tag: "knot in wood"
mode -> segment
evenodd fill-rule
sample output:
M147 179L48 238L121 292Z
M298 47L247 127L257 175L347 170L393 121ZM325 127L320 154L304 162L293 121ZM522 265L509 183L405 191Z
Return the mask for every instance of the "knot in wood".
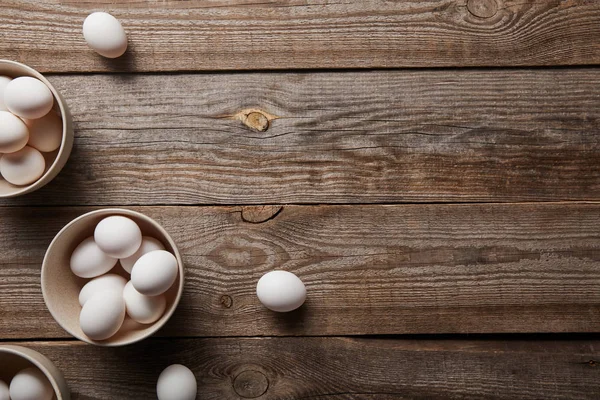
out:
M244 123L251 128L255 129L255 130L263 132L268 130L269 126L269 119L263 114L259 112L252 112L247 115L246 120Z
M245 222L257 224L266 222L275 218L282 211L283 207L276 205L267 205L263 206L246 206L242 207L241 213L242 219Z
M234 379L233 384L234 391L241 397L246 398L256 398L261 396L268 390L269 382L266 376L261 372L254 370L246 370L237 375Z
M228 295L222 295L220 299L220 303L226 308L231 308L233 303L233 302L232 298Z
M489 18L494 16L498 12L498 7L497 0L468 0L467 4L467 8L470 13L475 16L481 18Z

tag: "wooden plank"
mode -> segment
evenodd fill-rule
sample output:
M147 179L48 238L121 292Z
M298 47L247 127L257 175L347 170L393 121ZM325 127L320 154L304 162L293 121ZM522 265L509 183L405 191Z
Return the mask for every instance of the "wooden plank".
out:
M43 1L3 0L0 10L0 24L3 28L0 43L0 55L26 63L43 72L228 70L294 69L315 68L382 68L405 67L577 65L600 64L600 3L588 0L549 1L497 0L458 0L402 1L357 0L339 1L272 0L263 2L244 0L191 0L183 2L158 0L112 1L47 0ZM126 56L114 61L102 59L87 47L81 32L82 21L91 11L108 10L121 20L128 34L130 49Z
M562 341L480 340L416 340L325 338L234 338L230 339L149 340L133 346L108 349L72 342L40 342L23 344L45 354L62 370L76 399L154 399L156 381L163 368L174 363L184 364L194 372L198 382L198 398L221 400L248 398L259 398L265 400L336 399L536 399L597 399L600 395L598 359L600 342L596 340Z
M65 96L74 114L76 134L75 149L65 170L46 189L25 198L0 202L4 205L243 204L520 201L589 200L600 199L600 68L589 69L420 71L296 74L200 74L133 76L129 75L55 76L50 78Z
M363 206L286 206L274 217L263 223L244 222L240 207L140 207L136 209L158 220L178 243L185 263L186 281L183 299L173 318L161 332L162 336L238 336L483 333L540 332L600 332L600 236L598 230L600 204L533 204ZM4 237L0 244L0 337L21 339L44 337L62 338L68 336L52 319L44 305L39 285L40 267L46 247L56 232L72 219L90 209L86 208L4 208L0 209ZM263 274L274 269L294 271L305 283L308 291L308 302L295 313L275 314L262 307L255 294L256 283Z

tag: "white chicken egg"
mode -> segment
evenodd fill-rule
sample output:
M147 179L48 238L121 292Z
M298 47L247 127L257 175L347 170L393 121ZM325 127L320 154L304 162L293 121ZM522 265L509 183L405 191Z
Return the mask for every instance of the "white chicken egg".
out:
M25 76L16 78L11 81L6 85L4 93L4 101L8 111L22 118L31 119L35 119L40 118L47 114L52 108L54 102L54 98L51 91L44 83L37 79Z
M117 262L117 258L111 257L102 251L95 242L93 237L89 237L77 246L71 255L70 262L71 271L76 275L83 278L93 278L104 274L112 269Z
M142 243L139 249L131 256L120 260L121 265L126 272L131 273L133 266L138 259L143 255L151 251L160 250L164 250L165 248L162 243L158 240L154 238L146 236L142 236Z
M38 368L31 367L20 371L15 375L11 381L9 391L11 400L51 400L54 395L54 391L50 382L48 379Z
M7 76L0 76L0 111L6 111L8 110L4 102L4 93L6 85L13 79ZM4 400L1 398L0 396L0 400Z
M55 112L51 112L38 119L25 119L24 122L27 126L29 130L29 138L28 145L42 152L50 152L59 148L61 144L63 134L62 130L63 128L61 119Z
M112 257L119 258L126 258L134 254L140 247L142 240L142 234L138 225L132 219L122 216L117 215L104 218L96 227L94 233L94 239L101 250Z
M0 380L0 400L10 400L9 393L9 387L4 381Z
M4 154L0 159L0 173L6 181L14 185L27 185L36 181L44 174L45 166L45 160L42 154L37 150L28 146L26 146L19 151L12 153Z
M304 284L297 276L290 272L277 270L279 271L272 271L262 276L258 282L256 292L261 303L270 310L278 312L288 312L299 308L304 302L306 298L306 289Z
M197 384L196 379L192 371L188 368L180 364L174 364L163 370L158 379L157 384L157 392L158 400L196 400Z
M86 41L92 49L102 56L109 58L117 58L124 54L127 48L127 39L126 34L120 22L113 16L105 12L94 12L85 19L83 25L83 34Z
M30 135L29 130L25 123L18 117L7 111L0 111L0 153L12 153L21 149L26 145Z
M93 279L84 285L79 294L79 302L82 307L95 293L112 290L122 293L127 283L126 279L116 274L106 274Z
M83 333L93 340L104 340L109 338L119 331L124 321L126 312L125 304L122 293L112 290L95 293L86 301L80 313L80 326Z
M134 288L131 281L126 284L126 285L123 291L123 296L125 301L127 314L135 321L144 324L149 324L158 320L163 314L166 307L166 299L164 295L152 296L147 296L140 293Z
M178 269L178 263L176 257L167 251L163 250L156 250L145 254L137 261L132 269L131 276L131 281L135 289L142 294L149 296L156 296L161 294L168 290L176 280Z

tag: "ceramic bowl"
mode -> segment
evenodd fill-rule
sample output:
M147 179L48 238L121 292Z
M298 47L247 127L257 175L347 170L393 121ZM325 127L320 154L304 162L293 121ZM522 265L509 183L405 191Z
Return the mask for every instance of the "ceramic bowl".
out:
M29 185L25 186L16 186L9 183L0 177L0 198L6 198L20 196L34 191L42 187L55 178L65 165L70 155L72 149L74 138L72 117L64 100L59 93L47 79L41 74L32 68L18 62L6 60L0 60L0 74L14 78L22 76L28 76L36 78L43 82L51 91L55 99L53 111L60 115L63 123L63 133L61 145L58 150L47 153L42 153L46 161L46 168L44 173L41 178Z
M184 271L182 258L174 242L166 231L154 220L140 213L124 209L101 209L83 215L70 222L56 235L48 248L43 261L41 276L42 293L47 307L58 324L74 337L88 343L103 346L121 346L137 342L152 335L164 325L174 312L180 300L184 283ZM93 235L96 225L104 218L113 215L120 215L128 217L136 222L140 228L144 236L151 236L162 242L166 250L174 254L178 262L178 275L176 281L165 294L167 301L166 309L162 317L156 323L145 325L139 324L127 318L123 327L114 337L101 341L96 341L89 338L82 332L79 323L79 316L81 309L78 299L80 290L89 279L80 278L73 274L70 268L70 257L75 248L85 239ZM118 264L109 272L121 275L129 281L130 275Z
M0 379L9 384L12 378L16 373L25 368L34 367L39 369L48 379L52 385L55 393L54 400L70 400L70 395L68 387L62 374L48 358L33 350L21 346L7 345L0 345Z

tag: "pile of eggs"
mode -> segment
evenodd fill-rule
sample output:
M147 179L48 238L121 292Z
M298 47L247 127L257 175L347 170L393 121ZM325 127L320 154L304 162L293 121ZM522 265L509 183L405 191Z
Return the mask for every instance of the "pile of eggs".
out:
M54 395L54 391L50 382L44 374L37 368L33 367L29 367L18 372L12 379L9 385L0 379L0 400L51 400Z
M8 182L17 186L24 186L34 183L44 174L46 163L43 153L53 152L60 147L62 139L62 121L59 115L53 110L54 98L49 88L41 81L32 77L24 76L13 79L6 76L0 76L0 174Z
M105 340L115 335L124 324L126 314L132 320L141 324L151 324L158 320L163 314L166 308L166 298L164 294L174 283L178 274L178 263L176 257L165 249L162 243L154 238L142 235L140 228L132 219L122 216L116 215L103 218L95 228L93 236L87 238L76 247L70 258L70 269L78 277L90 279L79 292L79 302L82 307L79 318L80 327L84 334L93 340ZM117 263L131 276L129 281L119 274L109 273Z

